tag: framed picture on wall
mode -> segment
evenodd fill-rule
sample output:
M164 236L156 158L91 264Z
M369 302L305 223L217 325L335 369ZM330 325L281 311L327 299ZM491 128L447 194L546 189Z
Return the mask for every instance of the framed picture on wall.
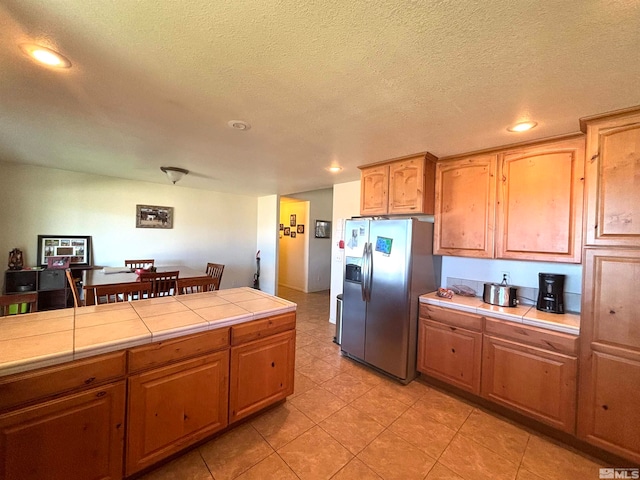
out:
M296 238L296 233L295 231L291 231L290 234L291 238Z
M50 264L58 266L60 257L68 257L68 267L81 266L89 266L91 259L91 236L47 235L38 235L37 264L41 267L49 267ZM55 258L50 263L50 258Z
M285 236L289 236L290 234L290 227L285 227L283 232Z
M291 214L290 217L290 226L292 227L296 226L296 214Z
M299 224L298 226L297 224L297 233L300 234L304 234L304 226L303 224Z
M136 228L148 228L169 229L173 228L173 207L142 205L136 205Z
M322 220L316 220L315 225L315 238L330 238L331 232L331 222Z

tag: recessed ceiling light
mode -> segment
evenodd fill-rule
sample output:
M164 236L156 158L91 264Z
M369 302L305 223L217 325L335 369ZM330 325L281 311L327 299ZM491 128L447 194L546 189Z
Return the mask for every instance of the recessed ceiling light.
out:
M326 170L332 173L337 173L343 170L343 168L339 166L335 165L332 166L328 167L327 166Z
M228 126L233 129L245 131L250 129L251 127L249 123L239 120L232 120L228 122Z
M513 132L524 132L529 130L537 126L537 122L531 121L526 121L524 122L520 122L512 126L507 128L508 131Z
M24 53L37 62L44 65L57 68L71 68L71 62L62 55L48 48L32 44L22 44L20 47Z

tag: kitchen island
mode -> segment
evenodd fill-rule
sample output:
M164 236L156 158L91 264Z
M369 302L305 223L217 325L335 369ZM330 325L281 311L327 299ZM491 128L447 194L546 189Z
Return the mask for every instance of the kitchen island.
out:
M135 474L176 453L293 394L296 304L246 287L204 293L30 314L6 319L0 336L0 479L50 479L121 478Z

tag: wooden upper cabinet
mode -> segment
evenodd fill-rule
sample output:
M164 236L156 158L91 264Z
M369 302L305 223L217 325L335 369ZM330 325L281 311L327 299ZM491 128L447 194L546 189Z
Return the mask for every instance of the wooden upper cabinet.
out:
M632 109L581 119L581 126L587 134L587 146L585 174L587 184L586 207L586 225L585 244L597 246L640 246L640 108Z
M449 161L439 162L436 167L435 202L434 254L492 258L494 246L494 223L496 180L496 154L484 154Z
M496 220L496 258L581 263L584 166L584 135L579 135L560 140L504 151L499 155L498 168L498 186Z
M368 166L361 166L361 198L360 215L426 214L434 214L434 206L435 157L427 152L423 154L410 156Z
M361 215L381 215L387 213L388 197L389 165L379 165L373 167L361 168L361 202L360 211Z

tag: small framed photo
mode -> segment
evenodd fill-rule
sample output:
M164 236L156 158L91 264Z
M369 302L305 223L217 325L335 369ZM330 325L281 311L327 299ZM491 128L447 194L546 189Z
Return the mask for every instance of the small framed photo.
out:
M315 238L330 238L331 234L331 222L322 220L316 220L315 225Z
M296 238L296 233L295 231L291 231L290 234L291 238Z
M279 230L282 231L284 230L284 224L280 223L282 224L279 224Z
M296 214L291 214L290 217L290 226L292 227L296 226Z
M82 266L89 266L91 263L91 236L61 235L38 235L37 261L37 265L41 267L52 268L66 268ZM67 265L63 267L57 266L60 262L60 258L67 258ZM56 260L50 261L51 257ZM52 267L53 264L57 265Z
M304 226L303 224L299 224L298 226L297 224L297 233L300 234L304 234Z
M47 258L47 269L65 269L69 268L71 257L67 256L51 256Z
M285 227L284 230L284 235L286 236L290 236L290 227Z
M136 205L136 228L150 228L169 229L173 228L173 207L142 205Z

